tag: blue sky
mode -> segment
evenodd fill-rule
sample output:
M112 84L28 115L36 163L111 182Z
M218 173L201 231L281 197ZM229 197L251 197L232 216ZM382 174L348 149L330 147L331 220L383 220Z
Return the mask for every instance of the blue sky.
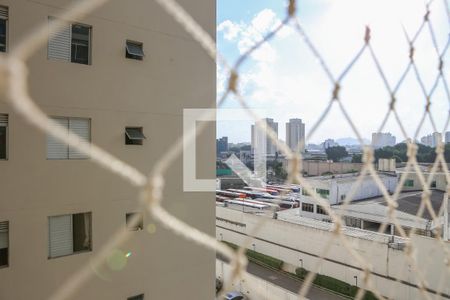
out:
M298 2L298 16L303 27L325 60L336 78L363 44L365 25L370 25L372 32L372 45L379 59L390 85L394 86L407 65L409 48L404 36L402 25L411 36L421 23L425 11L424 2L420 0L307 0ZM306 124L307 133L328 104L333 86L303 40L294 30L286 28L273 40L253 55L240 70L240 89L248 104L253 108L266 110L266 116L279 121L279 138L285 140L285 122L290 118L302 118ZM218 0L217 5L217 42L219 50L231 65L244 51L268 32L285 17L286 0ZM341 100L362 136L368 138L378 129L388 108L389 96L371 58L366 51L342 83ZM410 72L397 95L398 112L409 137L413 136L416 130L425 105L425 100L414 73ZM426 29L416 42L416 62L427 90L432 86L436 74L437 58L429 33ZM320 143L327 138L355 137L353 132L335 103L329 115L308 142ZM221 121L219 111L217 136L228 136L231 142L250 141L250 121L234 122ZM436 34L439 50L443 49L447 40L449 29L442 1L434 1L431 7L431 20ZM449 108L443 85L440 82L431 100L433 117L439 132L444 128ZM383 130L393 133L399 142L404 138L392 115ZM218 97L226 84L226 75L220 67L218 73ZM431 122L427 119L418 137L433 132ZM223 108L239 108L236 100L230 97ZM448 77L449 67L444 70ZM444 59L448 61L448 52Z

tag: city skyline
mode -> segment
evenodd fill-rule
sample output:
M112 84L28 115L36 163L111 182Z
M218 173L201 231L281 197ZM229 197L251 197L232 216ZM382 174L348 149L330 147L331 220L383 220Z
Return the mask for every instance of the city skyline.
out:
M450 131L446 131L443 135L437 132L432 132L417 138L415 142L431 147L435 147L440 138L444 144L450 143ZM345 146L358 145L359 143L357 139L352 137L336 137L334 138L327 138L322 141L315 143L306 143L305 146L310 145L320 145L325 143L328 141L332 141L341 146ZM396 140L396 136L394 136L389 132L382 132L378 133L372 133L372 141L363 137L365 144L369 144L373 143L374 135L386 135L391 136L392 139L384 144L381 142L381 147L387 146L392 146L404 142L402 141ZM217 141L221 140L226 137L228 144L252 144L252 139L248 140L234 141L229 141L229 137L225 135L217 136ZM287 139L280 138L278 129L277 131L278 139L284 142L289 146ZM377 140L374 145L376 149L380 147ZM275 122L278 126L279 126L279 122ZM288 133L286 128L286 138ZM253 123L251 129L251 132L253 129Z

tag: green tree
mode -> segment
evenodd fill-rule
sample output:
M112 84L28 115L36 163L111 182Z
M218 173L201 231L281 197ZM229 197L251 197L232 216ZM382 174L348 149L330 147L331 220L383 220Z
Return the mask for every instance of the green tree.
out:
M231 152L238 153L240 152L240 148L236 147L233 147L229 148L230 153Z
M282 162L277 161L273 161L271 162L267 162L267 167L272 169L276 178L284 180L287 179L287 173L283 167L283 166Z
M405 162L408 160L407 153L407 145L404 143L400 143L392 147L388 146L375 150L375 162L377 162L379 158L395 158L396 162ZM423 162L430 163L434 162L436 157L435 148L434 148L420 144L418 144L417 154L416 159L417 157L418 162Z
M356 154L352 156L352 163L362 163L362 155L360 154Z
M340 146L336 146L334 147L330 147L326 149L327 158L330 160L334 160L332 161L337 162L341 159L347 156L348 156L348 152L346 151L345 147Z
M445 157L446 162L450 162L450 144L446 144L445 147L444 155Z

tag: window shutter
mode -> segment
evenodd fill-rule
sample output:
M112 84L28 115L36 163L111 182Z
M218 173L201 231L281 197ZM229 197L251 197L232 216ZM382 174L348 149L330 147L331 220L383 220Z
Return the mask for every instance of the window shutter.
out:
M7 221L2 221L4 222L0 222L0 249L8 248L9 243L8 240L8 230L9 230Z
M72 219L72 215L65 215L61 216L55 216L49 218L49 257L57 257L72 254L73 252L73 234Z
M8 125L8 115L6 114L0 114L0 127L7 127Z
M8 8L6 7L0 6L0 18L3 19L8 19Z
M59 20L54 17L49 17L49 25L56 21L63 22L63 25L57 31L49 29L48 55L48 59L60 60L69 61L71 60L71 24L67 22Z
M48 134L47 139L47 159L68 159L68 146L66 143L59 140ZM68 131L69 123L69 122L67 118L52 118L52 122L53 121L60 126L67 129Z
M69 119L69 127L70 133L76 134L81 138L88 143L90 142L90 120L88 119L81 119L75 118L73 119ZM70 146L69 147L69 159L85 159L89 157L83 153L82 153L75 148Z

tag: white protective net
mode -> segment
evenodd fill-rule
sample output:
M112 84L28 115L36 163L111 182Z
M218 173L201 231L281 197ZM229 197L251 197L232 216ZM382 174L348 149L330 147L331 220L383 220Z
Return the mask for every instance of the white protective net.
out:
M364 146L363 157L364 164L351 192L347 194L344 203L348 204L364 176L372 176L387 202L389 220L378 230L383 233L389 224L393 224L403 238L408 239L414 230L406 233L396 218L397 200L409 170L416 173L424 191L418 216L428 209L433 221L439 218L430 203L430 186L436 172L440 167L449 183L450 179L444 155L444 145L441 141L436 148L436 158L428 177L423 174L416 159L417 146L414 142L428 117L435 132L446 133L450 116L447 116L444 128L437 128L430 109L434 93L439 85L444 91L445 99L450 104L450 94L444 66L449 42L443 47L438 46L430 14L444 14L446 19L450 21L449 6L446 0L441 0L447 11L434 11L433 6L440 0L430 1L424 5L423 20L412 36L404 35L410 48L409 61L399 79L393 84L386 79L382 62L377 59L377 50L371 46L371 30L367 26L360 47L340 74L333 74L321 54L307 34L297 16L297 8L302 3L292 0L287 2L279 1L280 6L286 5L286 17L279 25L257 42L231 66L217 50L215 42L175 0L154 0L200 44L205 51L228 75L228 85L217 104L218 108L233 94L242 105L257 121L258 117L250 108L238 88L240 66L247 60L254 51L272 39L285 27L289 27L297 33L311 52L320 62L319 66L334 88L330 96L329 104L317 120L306 138L307 142L328 116L332 106L337 106L363 146L363 140L358 128L350 117L340 95L342 81L348 75L363 53L368 53L372 60L390 98L386 113L377 132L384 130L387 120L393 118L400 128L408 147L408 160L395 192L389 195L373 164L374 154L372 147ZM75 135L68 135L54 124L33 101L28 92L27 71L27 59L47 42L48 24L43 24L35 32L31 32L20 44L7 55L0 58L3 97L15 111L36 127L73 146L90 156L94 162L132 184L141 190L140 202L156 220L183 238L188 239L221 254L229 260L234 270L232 278L226 279L225 290L246 271L245 249L251 245L251 237L247 238L243 246L236 252L210 236L192 227L171 215L160 205L164 199L163 190L166 170L183 151L182 136L158 161L149 175L144 174L95 145L87 145ZM378 290L373 280L372 267L364 256L356 251L342 231L343 220L331 210L324 199L317 195L302 175L301 168L302 157L278 140L274 132L268 127L265 132L291 162L287 182L299 184L324 208L334 224L333 235L319 254L320 258L306 278L299 292L301 298L306 295L323 260L335 240L339 240L354 260L354 264L364 271L361 287L355 297L360 300L369 289L380 300L390 292ZM418 122L415 136L408 136L398 112L402 109L397 104L396 94L410 71L414 73L423 95L423 116ZM120 231L112 237L95 256L90 265L81 267L52 295L52 299L65 299L72 296L93 274L92 270L105 261L111 250L129 237L127 231ZM435 49L435 56L429 58L431 64L437 61L434 84L427 88L421 78L421 74L415 63L415 42L421 35L430 35L431 46ZM424 270L419 268L414 254L415 244L407 243L405 255L414 272L415 280L423 298L430 299L429 286L424 276ZM83 0L64 12L60 19L73 19L93 11L108 0ZM449 285L450 259L446 244L439 233L435 235L446 256L442 264L445 270L434 294L439 297L443 288ZM268 218L260 218L255 231L248 235L252 237ZM194 140L197 133L190 132L187 137ZM56 29L63 24L55 22L50 25ZM215 99L211 99L214 108Z

